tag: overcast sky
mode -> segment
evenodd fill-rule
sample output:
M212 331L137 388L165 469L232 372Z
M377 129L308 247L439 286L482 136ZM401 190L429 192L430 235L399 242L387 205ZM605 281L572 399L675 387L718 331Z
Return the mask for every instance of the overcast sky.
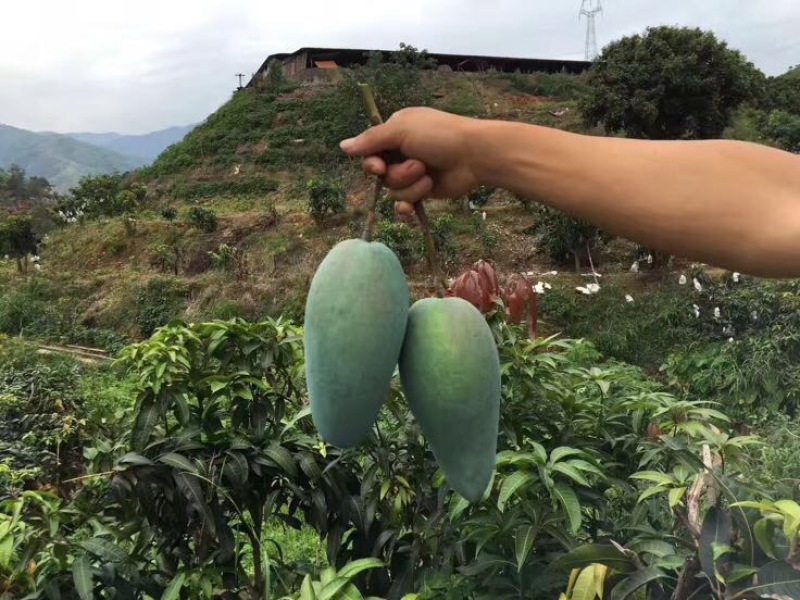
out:
M398 3L375 0L314 0L279 2L275 0L138 0L134 2L83 0L25 0L3 3L0 46L0 123L34 130L139 133L201 121L228 99L237 82L234 73L252 74L270 53L291 52L302 46L358 47L395 50L402 41L435 52L550 58L583 58L585 23L578 20L579 0L404 0ZM780 74L800 61L800 0L604 0L605 11L598 21L599 46L652 25L689 25L712 30L769 75Z

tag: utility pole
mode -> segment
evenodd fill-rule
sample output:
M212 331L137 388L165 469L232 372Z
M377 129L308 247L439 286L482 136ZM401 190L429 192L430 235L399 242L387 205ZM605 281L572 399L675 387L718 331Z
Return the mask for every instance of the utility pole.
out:
M596 31L596 16L604 11L600 0L582 0L579 17L587 16L586 44L585 47L585 59L589 61L594 59L598 53Z
M240 73L238 73L234 76L238 77L239 81L239 85L237 89L239 90L243 89L242 83L242 79L247 75Z

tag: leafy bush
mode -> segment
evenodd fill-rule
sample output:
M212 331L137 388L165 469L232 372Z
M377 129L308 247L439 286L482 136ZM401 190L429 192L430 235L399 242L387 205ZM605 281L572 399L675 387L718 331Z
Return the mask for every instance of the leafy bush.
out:
M251 195L261 195L273 192L278 189L278 182L263 176L243 179L236 179L231 181L197 182L182 186L177 189L176 195L191 200L195 200L220 196Z
M453 214L445 213L436 216L430 220L430 224L431 232L440 260L451 264L457 260L458 248L454 238L455 227ZM424 256L425 252L424 241L423 239L422 246L419 251L420 256Z
M242 249L225 244L221 244L216 251L210 251L209 254L211 258L212 265L216 268L235 275L238 280L246 278L248 274L248 266L246 253Z
M396 254L401 264L405 267L411 266L420 260L424 255L424 243L421 232L417 229L413 229L403 222L377 221L373 236L373 240L384 244Z
M161 210L161 217L170 222L174 221L177 217L178 214L176 209L171 207L167 207Z
M189 209L187 216L187 222L194 227L205 233L211 233L216 231L218 223L216 213L212 210L198 206L194 206Z
M594 260L594 252L600 244L608 241L612 237L587 221L575 218L568 214L544 205L537 205L534 209L537 216L537 221L533 231L539 234L540 245L551 259L563 263L571 259L574 263L576 273L580 272L583 265L588 266L590 255Z
M306 188L308 195L308 210L317 223L321 223L330 215L342 214L346 208L346 195L342 186L332 180L324 179L311 179L306 182Z
M140 331L141 335L148 337L158 328L166 324L180 314L184 307L185 291L179 282L169 279L152 278L135 293L135 305L136 315L134 320Z

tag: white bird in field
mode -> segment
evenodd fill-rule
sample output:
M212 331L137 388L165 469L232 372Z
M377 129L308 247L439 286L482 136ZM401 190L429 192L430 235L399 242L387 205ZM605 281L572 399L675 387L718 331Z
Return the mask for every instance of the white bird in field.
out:
M701 284L698 280L697 278L693 278L693 283L694 287L697 292L702 292L703 289Z
M696 304L693 305L694 313L696 318L699 318L700 314L700 307Z
M740 281L740 273L736 272L734 272L732 277L734 283L739 283Z
M633 297L629 294L626 294L625 299L628 303L633 303L634 301Z
M630 268L630 272L635 274L640 272L639 271L639 261L634 261Z
M719 319L721 316L721 312L719 307L715 307L714 310L714 317L715 319Z
M687 279L685 275L683 274L682 274L679 279L679 285L686 285L687 283Z

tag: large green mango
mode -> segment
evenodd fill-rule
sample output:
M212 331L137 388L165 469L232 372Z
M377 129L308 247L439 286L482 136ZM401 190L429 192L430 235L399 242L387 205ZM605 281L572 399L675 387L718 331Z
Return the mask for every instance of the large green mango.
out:
M458 297L440 299L430 298L419 300L410 308L405 340L399 361L400 375L408 403L430 445L436 459L451 487L472 503L482 498L491 480L495 465L499 424L500 392L500 363L495 340L483 315L470 303Z
M342 448L356 445L367 436L388 393L392 376L396 367L406 328L410 299L409 288L401 265L395 254L384 244L356 239L348 239L337 244L326 256L312 279L306 304L304 342L306 361L306 375L312 419L323 439Z

